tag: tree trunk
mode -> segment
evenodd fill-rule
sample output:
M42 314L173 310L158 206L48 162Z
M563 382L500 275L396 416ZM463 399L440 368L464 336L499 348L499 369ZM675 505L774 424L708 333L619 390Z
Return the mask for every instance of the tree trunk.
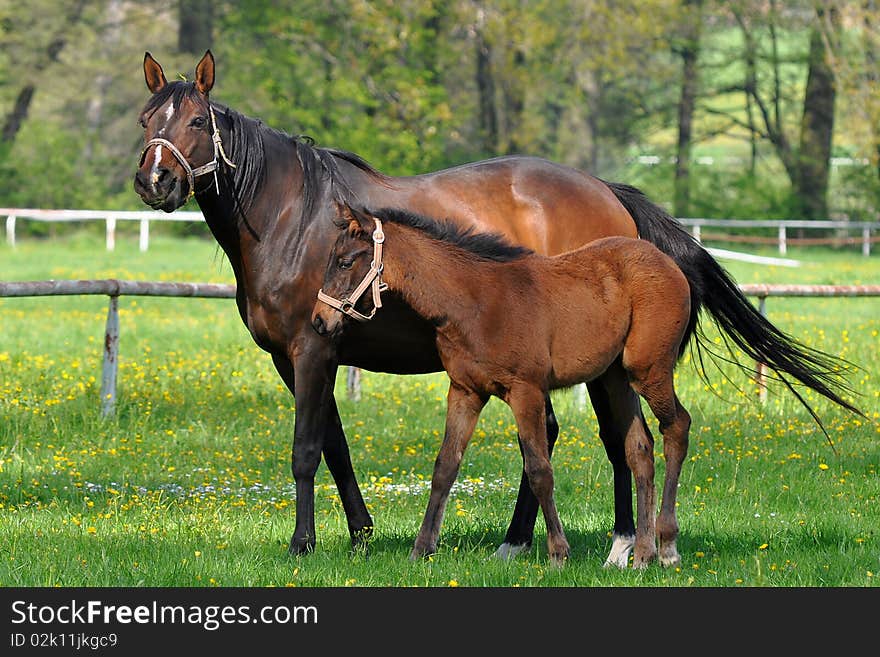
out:
M14 142L24 122L27 118L32 100L36 91L36 84L34 80L38 74L50 65L56 62L67 41L67 36L72 26L78 22L86 5L86 0L80 0L70 5L63 25L50 41L42 58L35 66L33 71L20 72L25 81L16 97L15 103L11 112L4 118L2 132L0 132L0 144L10 145Z
M497 151L498 143L498 123L495 96L495 87L491 61L491 47L486 39L482 29L483 15L482 10L479 10L477 24L474 28L474 35L476 62L476 82L479 104L478 126L481 149L486 154L493 154Z
M213 35L213 0L179 0L178 50L182 53L186 53L194 55L200 55L212 47Z
M834 112L836 92L835 76L829 58L830 53L820 26L816 25L811 32L808 73L802 117L798 163L798 177L795 183L795 191L801 205L802 216L806 219L828 219L827 194L830 170L830 162L834 122ZM835 9L831 7L828 17L831 28L828 35L830 41L834 41L839 24L839 18ZM819 21L824 20L824 12L821 8L818 12Z
M526 64L524 52L518 47L514 46L513 64L510 77L504 87L504 132L506 144L505 154L517 154L523 146L519 136L522 124L522 118L525 108L525 91L522 78Z
M690 163L693 138L692 133L693 118L695 110L698 86L698 75L697 64L699 54L702 0L685 0L685 31L680 52L682 60L682 75L681 92L678 110L678 125L679 129L676 156L674 187L674 211L677 217L689 216L690 210Z

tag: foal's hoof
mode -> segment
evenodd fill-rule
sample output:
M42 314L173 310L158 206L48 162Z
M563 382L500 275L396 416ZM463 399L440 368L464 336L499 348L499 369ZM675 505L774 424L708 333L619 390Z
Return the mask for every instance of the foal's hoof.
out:
M308 537L301 538L294 535L291 539L288 550L288 552L291 556L295 556L313 552L315 548L315 541L314 537Z
M659 555L659 562L661 566L666 568L679 566L681 562L681 558L674 544L671 546L662 546Z

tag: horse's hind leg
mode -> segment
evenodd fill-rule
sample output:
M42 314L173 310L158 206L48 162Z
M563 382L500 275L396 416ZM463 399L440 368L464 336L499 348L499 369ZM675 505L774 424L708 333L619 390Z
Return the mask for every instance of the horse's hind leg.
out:
M481 411L487 401L472 392L457 385L453 382L450 386L447 398L447 410L445 434L435 462L431 483L431 490L429 500L423 521L410 556L413 559L436 552L438 538L446 505L451 488L457 476L463 454L472 435Z
M607 370L600 379L595 380L588 385L591 401L597 416L600 437L613 470L614 496L614 523L611 548L604 565L628 568L629 558L635 544L635 528L632 503L632 474L626 458L625 441L628 434L634 433L632 440L651 443L652 439L643 418L638 397L629 384L626 373L618 361Z
M554 482L552 467L550 463L546 434L545 411L542 391L521 387L510 391L507 401L515 417L518 426L525 471L531 488L543 512L547 531L548 554L553 563L560 565L569 557L570 549L560 521L553 496Z
M504 559L511 559L520 553L529 549L532 543L534 528L539 508L538 501L531 489L526 472L523 469L516 504L504 541L495 552L495 556ZM559 433L559 427L549 394L545 398L545 409L548 458L552 456L553 449ZM520 450L522 456L522 444L520 440Z
M642 395L657 418L663 438L663 445L666 469L661 507L657 520L656 531L660 547L659 558L662 566L677 566L681 560L676 545L679 529L676 516L676 495L681 468L688 449L688 437L691 419L678 400L674 390L672 373L674 362L658 362L633 377L633 387Z

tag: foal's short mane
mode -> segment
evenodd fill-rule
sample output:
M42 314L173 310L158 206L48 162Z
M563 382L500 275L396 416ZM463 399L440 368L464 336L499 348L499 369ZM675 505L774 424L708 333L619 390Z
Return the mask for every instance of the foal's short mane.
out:
M409 226L423 232L433 239L456 246L481 259L499 262L507 262L519 259L534 252L528 248L512 244L498 233L477 232L473 226L464 228L448 220L439 220L397 208L385 208L367 212L383 221Z
M292 144L303 173L302 229L304 223L316 216L325 182L329 182L331 199L353 205L360 203L339 170L339 160L348 162L380 182L386 181L388 177L374 168L359 155L340 149L316 147L312 138L305 136L294 136L266 125L261 120L248 117L222 104L210 102L216 114L226 118L230 124L230 143L225 145L227 153L236 165L235 170L223 169L228 179L231 175L234 200L244 219L251 204L259 192L266 179L265 139L274 139ZM154 112L170 98L177 108L185 98L201 104L203 98L196 88L194 82L176 80L166 84L159 92L149 98L144 108L144 113Z

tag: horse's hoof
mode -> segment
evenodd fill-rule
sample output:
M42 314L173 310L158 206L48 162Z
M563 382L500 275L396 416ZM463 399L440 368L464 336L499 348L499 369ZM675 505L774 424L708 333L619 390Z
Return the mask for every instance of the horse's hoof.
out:
M656 553L650 553L643 555L639 554L637 549L633 561L633 569L640 570L646 569L656 558Z
M569 552L562 553L550 554L550 562L552 566L559 568L564 567L569 558Z
M300 538L294 535L291 539L288 550L288 553L292 556L307 554L313 552L315 548L315 539L307 537L303 538Z
M634 535L615 534L613 536L612 546L608 556L604 564L604 567L614 566L624 570L629 567L629 558L634 546L635 540Z
M659 562L661 566L666 568L679 566L681 562L681 558L676 549L672 547L672 550L662 550L659 558Z
M412 550L409 557L411 561L423 560L428 558L432 555L436 553L436 546L423 546L415 545Z
M529 550L531 547L531 543L525 543L517 545L506 542L500 545L493 554L494 557L503 560L511 560L520 554Z
M368 526L357 530L352 530L350 534L351 538L352 551L354 552L366 554L368 550L370 541L373 534L373 526Z

